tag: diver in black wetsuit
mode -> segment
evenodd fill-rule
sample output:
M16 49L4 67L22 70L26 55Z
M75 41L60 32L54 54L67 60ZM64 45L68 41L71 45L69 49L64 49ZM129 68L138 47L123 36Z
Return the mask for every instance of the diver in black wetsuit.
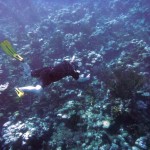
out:
M75 56L73 56L70 62L66 61L63 61L63 62L59 64L54 67L45 67L41 69L36 69L38 70L31 71L30 66L25 62L23 57L22 57L18 54L17 53L14 49L11 44L8 40L3 40L5 41L0 42L0 46L3 51L8 55L14 58L22 63L24 69L24 73L29 76L30 74L32 77L39 78L41 81L41 85L34 86L30 86L15 88L15 90L18 96L20 97L24 96L24 93L25 91L30 92L36 92L36 93L40 91L45 87L52 83L53 82L55 82L67 76L72 76L74 79L80 81L78 82L83 82L89 80L90 78L90 74L88 74L85 78L83 74L79 76L79 71L78 71L74 62Z
M75 69L77 69L77 67L74 62L74 58L75 58L74 56L70 62L66 61L64 61L61 63L53 67L46 67L39 69L35 69L37 70L30 71L30 68L28 64L26 63L25 62L23 66L26 73L27 71L32 77L39 78L41 82L41 84L40 85L32 86L27 86L23 87L15 88L16 92L20 98L21 97L24 95L24 92L28 92L37 93L47 86L54 82L58 81L65 77L70 76L71 76L76 80L80 82L84 82L90 79L90 75L89 73L86 77L80 76L80 71Z
M45 67L41 69L36 69L38 70L31 71L31 76L37 78L39 78L42 83L42 86L43 88L47 86L53 82L55 82L62 79L63 78L67 76L71 76L76 80L80 79L79 78L79 72L75 71L73 64L68 62L69 61L63 61L63 62L59 64L54 67Z

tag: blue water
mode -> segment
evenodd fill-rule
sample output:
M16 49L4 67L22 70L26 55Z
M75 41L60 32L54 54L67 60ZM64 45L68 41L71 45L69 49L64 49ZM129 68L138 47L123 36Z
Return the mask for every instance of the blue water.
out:
M21 62L6 54L0 49L0 143L0 149L5 150L9 149L18 150L104 150L122 150L126 149L145 150L150 150L149 122L150 104L150 90L149 86L150 68L150 5L149 0L99 0L95 1L91 0L56 0L52 1L46 0L6 0L4 1L0 0L0 41L7 40L11 43L16 52L23 57L25 62L29 65L32 70L44 67L54 66L66 59L70 60L74 54L81 74L87 75L90 74L90 80L83 83L77 82L70 77L61 80L52 84L46 88L39 94L25 94L24 98L19 98L16 94L14 88L38 84L39 80L25 75L22 66Z

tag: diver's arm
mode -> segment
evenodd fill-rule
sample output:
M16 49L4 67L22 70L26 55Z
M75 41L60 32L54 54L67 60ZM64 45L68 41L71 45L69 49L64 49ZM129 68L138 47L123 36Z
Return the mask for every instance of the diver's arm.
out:
M19 87L18 89L24 92L33 93L40 93L42 90L43 89L41 85L37 85L35 86L31 86Z
M89 80L90 80L90 74L89 74L86 76L83 75L85 74L82 74L78 77L80 78L76 81L81 82L85 82Z

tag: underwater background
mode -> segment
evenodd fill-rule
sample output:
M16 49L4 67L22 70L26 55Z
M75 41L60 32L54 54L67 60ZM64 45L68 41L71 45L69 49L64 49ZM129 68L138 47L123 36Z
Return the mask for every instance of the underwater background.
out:
M14 88L17 87L31 85L36 85L37 80L24 75L22 66L20 62L8 56L0 49L0 149L3 150L150 150L150 49L150 4L149 0L60 0L0 0L0 42L6 39L11 42L15 50L22 56L32 69L55 65L65 59L70 59L74 54L79 65L79 70L84 74L91 74L90 80L83 83L78 82L69 77L53 83L40 94L27 94L20 99L16 94Z

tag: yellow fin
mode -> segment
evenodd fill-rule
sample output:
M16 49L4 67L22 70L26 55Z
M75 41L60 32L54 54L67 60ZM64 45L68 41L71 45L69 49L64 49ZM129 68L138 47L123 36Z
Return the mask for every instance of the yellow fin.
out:
M16 94L17 92L18 97L23 97L24 96L24 92L18 88L15 88Z
M18 54L16 52L9 41L8 40L4 40L4 41L0 43L0 46L5 53L14 58L20 61L23 61L23 58Z

